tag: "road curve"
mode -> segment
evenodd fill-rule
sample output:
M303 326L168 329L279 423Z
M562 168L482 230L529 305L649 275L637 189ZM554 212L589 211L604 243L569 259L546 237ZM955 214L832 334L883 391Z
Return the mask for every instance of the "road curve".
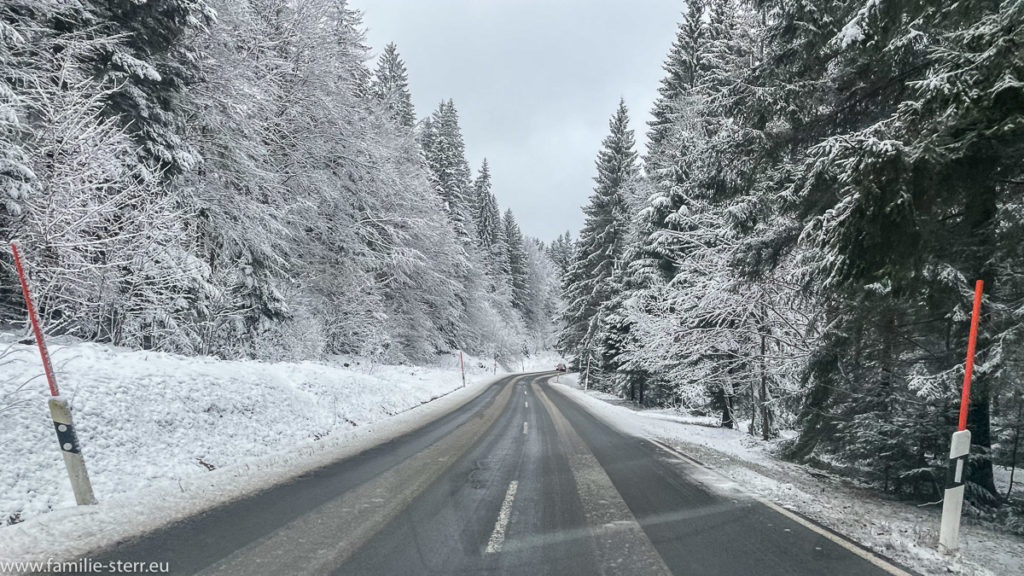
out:
M172 574L242 576L266 574L371 575L419 574L624 575L778 575L881 576L907 573L795 515L742 494L706 488L707 472L653 442L621 433L586 411L551 383L551 373L509 376L495 383L461 407L408 434L275 487L113 547L91 557L95 562L167 562Z

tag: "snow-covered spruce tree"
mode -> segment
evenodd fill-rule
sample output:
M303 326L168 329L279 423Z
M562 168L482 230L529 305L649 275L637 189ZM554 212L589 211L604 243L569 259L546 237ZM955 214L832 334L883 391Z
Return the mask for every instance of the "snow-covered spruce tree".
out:
M1020 272L1024 267L1024 256L1021 252L1024 183L1024 140L1024 91L1018 80L1024 73L1024 2L1018 1L996 5L964 7L964 11L938 13L935 28L940 31L928 54L932 70L910 86L916 94L900 105L895 120L903 129L893 130L904 136L913 166L921 172L912 176L915 192L934 213L925 238L931 269L925 268L929 297L944 296L942 302L927 301L929 313L944 313L956 355L966 348L970 281L985 279L987 292L979 340L981 368L972 389L968 426L972 430L973 456L968 467L969 488L976 503L995 500L991 448L1010 439L1008 434L1000 438L993 421L1017 418L1011 398L1021 392L1021 350L1024 328L1018 312L1024 293ZM946 375L960 373L960 363L943 358L939 366L930 368L933 378L911 378L909 385L917 394L944 408L957 396L956 379ZM964 278L950 282L954 270ZM934 337L920 327L922 337ZM944 432L948 432L953 422L950 417ZM957 324L949 330L950 319Z
M396 126L380 126L382 143L393 143L394 148L385 145L381 162L394 167L390 170L377 170L373 172L382 186L378 196L389 206L387 212L366 219L373 229L371 244L383 259L376 268L378 281L385 290L384 302L392 344L387 355L393 360L425 360L449 347L451 320L459 314L458 293L464 288L454 279L464 263L460 259L463 253L449 225L439 197L432 190L432 179L413 129L414 119L405 66L391 43L381 56L373 82L375 96L384 110L383 116L391 119Z
M705 4L703 0L688 2L669 53L663 65L665 74L660 83L658 94L651 111L652 119L648 121L648 153L645 159L645 168L648 175L656 178L666 168L666 164L671 158L671 144L665 143L665 139L675 119L676 109L676 101L683 92L694 87L700 60L700 51L707 33L707 27L704 21Z
M586 220L576 245L572 263L564 278L563 289L565 308L562 315L563 329L557 346L564 354L573 355L573 365L577 367L599 352L597 340L601 319L598 313L601 305L613 297L612 275L625 247L629 219L623 189L639 172L633 132L629 127L628 111L624 101L620 100L619 106L609 122L610 133L604 140L596 161L597 172L594 191L584 211Z
M656 304L665 298L664 285L673 278L680 255L671 246L673 238L665 233L676 226L671 216L684 208L678 183L687 176L680 174L676 165L681 155L684 159L689 152L680 136L680 112L690 113L685 118L692 117L689 100L683 97L697 86L702 48L706 42L705 6L703 2L688 3L672 46L663 66L664 72L648 126L648 141L645 171L649 184L636 186L635 206L631 206L631 231L624 257L617 268L614 279L618 295L603 304L607 310L601 344L605 367L617 373L615 386L620 393L639 403L655 401L646 391L653 375L667 375L675 356L674 351L662 349L662 315L672 313ZM658 358L649 351L660 349L665 354Z
M437 194L442 200L449 224L461 246L457 269L452 276L462 287L458 295L460 303L459 314L452 319L450 345L477 353L498 358L510 358L520 354L523 328L522 319L511 306L511 293L503 228L496 202L490 190L489 177L478 182L488 192L482 196L488 205L486 212L495 225L488 241L498 242L484 248L476 226L482 202L474 200L474 189L465 155L465 149L454 104L449 100L443 102L423 126L420 138Z
M371 89L375 97L383 103L387 111L391 113L401 125L411 128L415 122L415 115L408 83L408 73L404 62L398 54L397 46L393 43L389 43L379 58L377 66L371 82Z
M648 133L648 152L645 158L645 170L654 188L645 211L653 229L640 256L656 259L666 281L674 276L677 247L673 245L678 229L674 214L684 208L686 202L679 182L690 180L693 160L679 132L701 128L692 126L694 117L713 106L723 106L723 90L737 82L743 69L749 62L753 45L751 15L732 0L711 3L710 8L703 2L688 3L675 40L663 67L665 72L653 110Z
M591 366L606 372L607 384L623 396L641 405L649 405L667 402L672 391L665 381L657 379L654 367L664 365L660 362L652 363L643 350L645 345L641 340L642 331L635 326L640 317L655 313L654 305L660 297L663 283L654 260L646 257L643 248L651 231L650 220L642 210L651 192L648 179L637 177L628 183L625 194L627 211L631 216L623 254L616 266L610 281L613 286L613 297L602 304L600 315L602 319L599 340L601 366Z
M993 132L974 130L979 118L996 123L1019 112L991 107L985 99L999 92L999 82L974 72L985 68L973 62L960 68L957 54L985 54L996 70L1020 59L1009 50L976 49L988 33L989 46L1013 46L994 38L1018 33L994 24L1020 16L991 6L924 3L836 4L765 3L772 16L766 36L765 57L747 86L755 87L741 115L749 128L765 127L762 149L778 151L761 169L758 185L778 197L783 215L797 219L803 227L800 263L822 309L818 325L825 327L807 368L801 434L792 455L807 459L824 452L889 491L930 497L938 488L937 465L946 446L955 395L937 384L951 385L962 361L970 280L983 277L991 283L989 327L1000 326L1000 299L1012 297L990 263L1001 242L1000 204L1015 205L1011 187L997 175L1016 149L998 144ZM970 467L969 486L974 502L995 501L988 448L992 438L989 422L1000 375L1008 374L997 354L983 362L969 423L978 441ZM982 334L982 357L1000 346ZM794 241L775 234L776 248ZM954 116L971 119L955 128ZM930 68L948 69L946 74L928 74ZM962 29L976 34L966 41Z
M132 0L83 0L81 19L61 24L81 30L97 28L102 34L121 37L120 42L97 55L90 63L94 73L116 89L107 100L106 112L123 124L138 144L145 160L155 162L172 175L193 169L202 160L197 151L183 136L185 115L182 105L186 88L200 79L197 64L202 58L194 39L205 32L205 27L214 21L216 13L205 0L169 0L157 2L140 2Z
M524 253L526 257L528 297L524 314L527 329L534 338L532 350L548 350L554 347L558 329L556 320L561 306L561 289L560 276L555 264L550 258L539 240L528 237L524 239Z
M524 246L524 238L513 213L511 209L507 209L502 220L505 234L506 258L509 265L509 277L513 308L524 315L529 297L527 257Z
M574 242L569 231L567 231L559 236L547 246L546 252L549 257L556 266L560 278L564 275L565 271L569 268L572 258L574 246Z
M492 190L491 177L488 162L484 159L477 177L473 184L473 206L475 210L475 227L478 239L478 243L486 262L488 274L493 284L492 291L502 291L507 298L511 298L510 277L510 267L505 230L502 223L500 210Z
M688 175L682 186L683 196L695 203L684 214L674 215L678 229L692 232L696 242L685 240L684 252L691 252L688 277L698 280L686 290L698 296L690 315L696 329L689 334L704 337L709 355L699 360L718 387L708 391L725 416L746 404L750 414L749 432L767 439L776 434L783 406L774 399L778 395L788 396L807 351L806 342L813 339L808 323L807 306L794 276L793 251L779 248L776 235L791 236L796 223L779 215L777 198L757 185L756 159L761 158L762 133L733 120L742 115L744 78L758 51L751 31L757 29L752 12L735 2L720 2L709 7L707 39L701 51L698 81L683 97L700 117L693 124L692 154L677 160L677 173ZM679 284L680 274L672 284Z
M513 293L512 272L507 237L496 198L493 194L489 167L485 158L478 175L473 184L474 201L472 205L475 210L474 226L477 232L478 240L476 248L472 253L482 265L486 280L485 293L480 296L488 303L487 310L479 310L488 314L497 314L502 321L488 320L486 325L501 326L503 322L509 322L508 328L520 323L521 317L513 310ZM510 335L501 335L495 332L489 336L481 338L477 343L485 348L487 354L493 356L508 357L514 353L507 346ZM500 346L496 346L495 339L507 342Z
M745 20L750 18L731 2L714 5L707 16L695 19L688 13L667 64L683 62L685 67L673 70L662 86L675 85L671 101L660 100L658 108L668 118L652 128L652 136L658 143L656 167L649 173L651 190L638 195L633 238L626 263L619 271L622 294L607 305L611 316L604 334L605 355L616 360L620 375L631 375L631 382L623 382L622 390L638 400L652 375L658 403L669 398L661 386L675 381L674 398L692 409L706 410L715 405L723 413L723 425L732 425L739 402L738 390L749 389L761 408L757 413L767 424L762 431L772 431L766 352L769 328L753 320L767 315L750 313L750 306L763 311L765 291L746 281L734 262L743 239L752 233L757 204L747 197L749 178L744 176L745 164L732 150L737 136L728 94L748 64L753 43ZM689 47L689 57L681 58L678 47ZM761 334L760 338L748 338L748 334Z
M427 162L433 175L436 190L442 199L453 229L458 237L467 243L473 234L471 173L465 154L465 146L459 124L458 113L451 99L440 103L425 126L422 135L422 142Z
M840 2L827 2L816 5L768 2L761 6L767 22L760 62L738 96L737 116L744 130L737 148L749 150L752 157L760 159L752 181L753 198L776 214L779 225L749 242L743 252L744 266L754 274L767 278L781 270L794 249L807 294L814 295L817 308L808 308L819 317L811 324L828 327L814 339L803 381L802 433L791 454L799 458L813 458L815 449L837 452L887 489L899 489L899 484L914 485L915 481L901 474L921 467L923 453L934 449L921 441L923 434L900 434L902 409L913 406L898 378L902 343L894 329L901 305L888 294L869 290L859 293L841 290L814 275L808 264L817 258L807 244L797 244L796 234L813 216L829 209L836 192L830 185L813 194L796 194L788 187L794 166L819 141L894 108L905 82L896 75L913 68L906 58L914 52L912 43L892 51L884 51L884 41L864 53L848 45L856 33L855 27L845 27L862 7ZM883 251L892 247L880 228L867 235ZM872 252L862 252L855 257L866 262ZM849 410L835 410L834 401L846 404ZM903 10L891 2L885 9ZM863 428L866 423L878 423L874 429ZM892 65L879 65L879 58Z

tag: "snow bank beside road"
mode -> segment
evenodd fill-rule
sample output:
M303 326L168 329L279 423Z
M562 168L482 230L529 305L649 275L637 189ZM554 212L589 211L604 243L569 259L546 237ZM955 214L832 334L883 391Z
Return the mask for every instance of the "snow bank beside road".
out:
M462 387L457 356L441 358L434 367L383 366L356 360L338 360L339 364L234 362L128 350L86 343L50 346L62 395L70 399L96 495L102 504L122 501L134 494L161 489L180 494L220 469L251 470L275 468L292 454L328 452L332 446L347 444L356 432ZM0 378L0 525L39 517L52 510L74 509L74 499L57 446L46 402L48 393L35 347L11 343L14 336L0 334L0 352L11 345ZM491 371L471 370L478 363L467 362L471 383L491 378ZM11 534L23 524L0 528L0 558Z
M536 353L531 357L521 361L520 366L513 366L512 368L517 369L521 368L526 372L553 371L559 363L568 364L567 360L562 356L552 351Z
M696 459L746 492L760 496L812 519L878 553L924 574L954 574L968 576L999 576L1020 573L1024 562L1024 541L1012 535L967 522L961 529L961 552L949 559L937 552L940 506L920 507L907 503L883 499L870 490L810 468L779 460L772 452L774 442L764 442L742 431L710 426L701 420L683 416L674 418L660 410L634 410L615 397L598 392L580 390L575 375L561 377L562 390L592 413L616 428L630 434L659 440Z

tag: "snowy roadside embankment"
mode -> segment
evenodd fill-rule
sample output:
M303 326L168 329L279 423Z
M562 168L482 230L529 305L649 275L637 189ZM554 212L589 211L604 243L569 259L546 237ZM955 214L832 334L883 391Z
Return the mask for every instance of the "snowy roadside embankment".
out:
M772 453L777 443L761 441L744 432L715 426L706 418L689 416L662 410L635 410L616 397L601 392L580 390L575 375L561 378L563 390L592 413L618 429L631 434L660 440L701 462L708 468L730 480L744 491L760 496L801 514L879 553L923 574L955 574L973 576L992 576L1022 573L1024 562L1024 539L965 520L961 533L961 549L959 554L949 558L937 552L940 510L939 506L921 507L908 503L883 499L872 491L815 469L780 460Z
M520 361L519 366L510 366L516 370L520 369L524 372L538 372L555 370L556 366L560 363L566 363L564 357L552 351L543 351L545 352L536 353L530 357Z
M433 367L389 366L339 358L336 364L230 361L127 350L87 343L50 344L62 396L70 400L99 506L76 507L45 403L48 393L35 347L13 343L13 335L0 333L0 351L9 350L0 363L0 559L18 559L79 554L283 480L408 431L466 401L494 378L490 365L467 357L468 388L462 389L458 355L440 358ZM52 547L61 534L71 534L75 526L87 529L61 549Z

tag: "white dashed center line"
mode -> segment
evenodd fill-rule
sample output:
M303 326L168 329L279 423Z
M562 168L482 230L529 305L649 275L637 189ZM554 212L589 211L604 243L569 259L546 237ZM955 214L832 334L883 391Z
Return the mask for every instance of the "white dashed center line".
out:
M518 482L514 479L510 483L497 520L486 549L487 553L492 554L500 552L505 538L505 533L510 517L511 507L517 490Z

